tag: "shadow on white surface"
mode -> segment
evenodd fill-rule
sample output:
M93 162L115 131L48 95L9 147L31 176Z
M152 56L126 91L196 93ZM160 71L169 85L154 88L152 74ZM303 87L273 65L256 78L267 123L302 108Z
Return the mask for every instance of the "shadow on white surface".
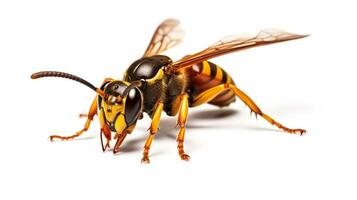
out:
M218 109L210 110L201 110L194 112L190 113L189 118L192 120L209 119L226 118L238 115L242 112L232 108L225 108L221 109L217 108Z

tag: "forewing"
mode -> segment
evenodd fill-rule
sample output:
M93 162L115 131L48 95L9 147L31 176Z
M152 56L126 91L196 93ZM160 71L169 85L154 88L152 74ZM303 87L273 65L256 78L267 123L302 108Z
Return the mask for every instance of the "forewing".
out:
M260 46L286 41L302 38L308 35L300 35L289 33L284 31L276 30L261 30L256 36L252 37L233 37L225 38L217 42L206 49L200 52L190 55L188 55L177 61L172 64L171 69L172 71L176 71L183 68L188 67L200 62L216 57L233 52L255 47Z
M179 27L179 21L174 19L167 19L160 24L156 30L151 40L149 45L146 50L144 54L144 57L153 56L153 55L157 55L166 50L175 46L181 42L183 37L183 32Z

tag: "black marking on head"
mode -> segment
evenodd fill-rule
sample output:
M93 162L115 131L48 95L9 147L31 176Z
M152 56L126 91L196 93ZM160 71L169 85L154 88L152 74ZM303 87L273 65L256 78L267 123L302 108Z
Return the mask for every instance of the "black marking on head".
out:
M116 97L120 95L124 95L123 94L125 90L128 86L124 83L120 81L112 81L114 82L110 82L108 85L107 84L104 90L104 93L108 95L111 95Z

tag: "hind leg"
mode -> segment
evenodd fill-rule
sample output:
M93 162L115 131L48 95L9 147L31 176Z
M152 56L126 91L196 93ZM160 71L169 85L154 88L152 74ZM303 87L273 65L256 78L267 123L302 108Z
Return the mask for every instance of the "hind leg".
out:
M248 106L251 110L251 112L254 112L256 116L259 115L262 117L271 124L276 126L284 131L289 133L298 134L302 135L303 134L307 132L303 129L294 129L288 128L275 120L268 115L262 112L258 106L257 106L253 100L242 91L234 85L232 84L222 84L215 87L209 89L198 95L193 101L192 106L196 106L200 105L204 103L207 103L213 99L218 95L221 93L226 90L231 90Z

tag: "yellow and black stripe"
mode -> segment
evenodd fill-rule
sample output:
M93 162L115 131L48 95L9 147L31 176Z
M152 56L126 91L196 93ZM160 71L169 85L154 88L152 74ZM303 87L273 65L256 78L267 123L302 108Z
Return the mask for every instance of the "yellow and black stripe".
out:
M189 76L191 83L192 100L194 101L194 98L201 93L209 89L218 85L227 83L228 84L234 84L234 83L230 75L226 72L220 67L213 63L208 61L204 61L191 67L189 71ZM222 106L226 106L235 101L235 95L232 91L228 90L223 92L208 103L215 105L222 107Z

